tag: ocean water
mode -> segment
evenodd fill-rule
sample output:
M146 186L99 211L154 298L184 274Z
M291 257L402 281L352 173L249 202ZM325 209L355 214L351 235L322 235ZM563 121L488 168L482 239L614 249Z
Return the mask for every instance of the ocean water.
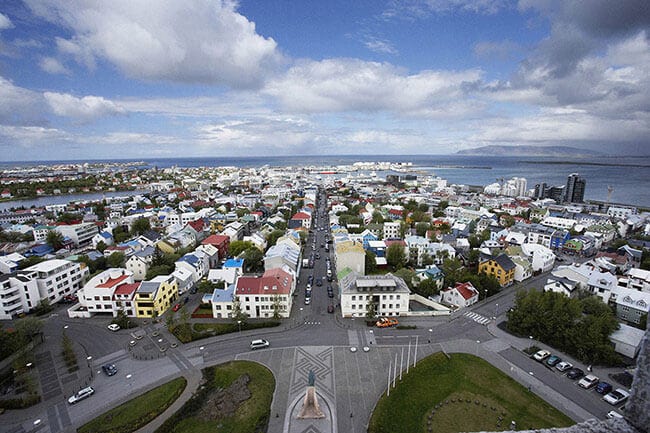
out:
M483 185L493 183L502 178L523 177L527 179L528 188L532 189L536 183L545 182L549 185L565 185L568 174L578 173L587 180L585 198L603 201L607 200L608 187L612 186L611 202L646 207L650 207L650 157L606 157L584 158L473 156L457 155L381 155L375 156L359 155L318 156L305 156L245 157L163 158L139 160L115 160L115 162L143 161L146 167L168 168L173 166L182 167L234 166L239 167L258 167L264 165L279 167L312 165L325 166L347 165L359 161L411 162L415 170L439 176L454 184ZM45 162L33 162L29 163L1 163L0 167L23 165L41 165ZM51 161L52 164L73 161ZM106 161L74 161L78 162L108 162Z

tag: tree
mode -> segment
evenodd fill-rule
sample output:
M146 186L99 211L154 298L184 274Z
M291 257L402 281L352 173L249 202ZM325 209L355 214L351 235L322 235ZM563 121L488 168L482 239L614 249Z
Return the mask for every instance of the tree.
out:
M138 236L152 229L151 228L151 227L149 219L142 217L144 218L139 218L134 221L131 227L131 234L134 236Z
M121 252L114 252L108 256L106 260L107 264L110 268L119 268L124 266L125 260L125 254Z
M378 211L374 211L372 214L372 223L377 223L382 224L384 221L383 215Z
M286 231L280 230L273 230L267 237L267 243L269 247L275 245L276 245L277 241L280 237L284 236L285 232Z
M414 286L413 282L415 278L415 271L411 270L407 268L401 268L393 273L393 275L402 279L406 283L410 290L414 290Z
M104 241L99 241L96 246L97 251L101 252L102 253L105 251L108 246Z
M43 324L41 320L34 317L26 317L19 320L14 325L17 333L27 342L32 341L34 337L42 332Z
M234 241L230 243L229 248L229 255L233 257L238 257L241 253L250 248L255 246L249 241Z
M234 322L236 323L245 321L247 317L241 308L241 301L240 301L238 296L234 296L233 299L233 310L232 317Z
M65 212L63 213L62 213L58 216L57 221L60 222L67 224L73 223L75 221L79 219L78 215L66 212Z
M416 234L419 236L425 236L426 233L431 227L430 223L426 222L417 222L415 225Z
M46 237L46 243L50 246L56 251L62 248L64 239L63 240L63 235L59 232L55 230L48 230Z
M365 271L366 275L375 273L377 271L376 256L372 251L366 250L365 253Z
M471 249L468 254L468 258L469 264L475 266L478 264L480 257L480 251L477 249Z
M426 278L420 282L418 286L415 290L415 292L424 297L434 296L438 294L440 290L437 285L435 281L429 278Z
M275 294L276 295L273 295L272 305L273 313L273 318L277 320L281 318L280 309L281 311L281 304L279 295Z
M395 270L402 268L406 263L407 259L403 245L396 243L392 243L386 250L386 259L388 264Z
M113 237L116 243L121 243L129 239L130 237L129 233L122 228L124 227L118 226L113 229Z
M376 306L375 302L371 301L370 300L367 304L366 309L366 318L370 319L374 319L377 317Z
M511 227L515 224L515 220L514 217L508 214L505 214L501 216L501 219L503 222L504 227L509 228L507 227Z
M243 255L245 266L248 272L260 272L264 270L264 254L256 247L252 247L247 249L243 253Z
M462 264L459 259L453 258L447 258L443 260L441 268L445 276L445 281L444 283L446 287L454 287L456 283L462 281L463 273L463 268Z

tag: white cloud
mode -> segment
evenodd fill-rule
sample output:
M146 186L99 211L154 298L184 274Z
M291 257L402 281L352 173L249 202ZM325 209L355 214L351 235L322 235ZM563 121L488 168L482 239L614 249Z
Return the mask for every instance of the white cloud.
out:
M0 76L0 107L0 124L19 124L42 123L44 114L41 103L42 101L38 93L15 85L10 81Z
M68 75L71 73L70 70L65 67L58 59L51 57L43 57L39 63L40 68L44 71L51 74L61 74Z
M383 54L389 54L394 55L398 54L398 50L394 46L393 44L386 40L381 39L374 37L366 37L365 41L363 42L366 47L372 51Z
M15 144L24 145L34 145L49 144L50 141L69 141L74 137L65 131L56 128L52 128L37 126L22 126L0 125L0 136L5 137L5 139Z
M397 17L411 18L424 18L432 14L436 14L440 15L459 12L480 14L487 15L492 15L509 6L510 1L504 0L392 0L387 8L382 14L382 18L389 19Z
M69 117L84 121L92 120L101 117L114 115L125 114L126 110L122 107L109 100L96 96L86 96L78 98L69 94L56 93L52 92L45 92L43 95L52 112L58 116Z
M475 56L482 59L488 59L496 57L497 59L504 60L510 58L515 53L521 49L520 45L514 42L507 40L502 41L484 41L476 43L473 48Z
M9 28L13 28L14 26L10 19L5 15L1 13L0 14L0 30L9 29Z
M481 78L481 72L477 70L456 71L422 71L416 74L408 75L390 64L371 62L354 59L328 59L321 61L303 61L290 68L286 74L269 82L263 92L276 97L286 109L302 112L371 111L390 111L403 114L415 114L428 111L444 110L444 106L452 100L463 96L463 87L477 84Z
M255 24L237 12L235 2L226 0L146 0L135 2L128 0L116 0L108 2L91 2L83 0L28 0L27 2L35 13L55 23L68 27L74 33L71 39L58 39L57 43L61 51L70 53L86 65L95 57L105 58L131 77L154 80L165 80L181 82L226 84L236 87L258 86L277 66L282 60L274 40L257 34Z

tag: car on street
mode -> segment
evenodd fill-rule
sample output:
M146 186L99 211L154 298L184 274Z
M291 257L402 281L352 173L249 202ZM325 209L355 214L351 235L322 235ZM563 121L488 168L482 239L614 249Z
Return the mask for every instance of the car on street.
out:
M114 323L112 323L107 326L108 329L114 332L119 331L121 329L119 325Z
M546 363L547 365L552 367L557 365L558 363L562 362L562 359L559 357L555 355L552 355L547 358Z
M110 364L106 364L102 366L102 369L104 373L108 376L112 376L116 374L118 370L117 369L117 368L114 363L113 365L112 363Z
M589 389L595 386L596 386L599 381L599 378L594 375L590 374L582 378L578 383L579 386L586 389Z
M558 370L562 372L563 372L572 368L573 366L572 364L566 361L561 361L554 367Z
M178 303L177 304L176 303L172 309L175 313L176 312L180 309L181 305L182 304Z
M584 375L584 371L578 368L574 367L574 368L569 369L566 374L566 377L571 380L575 380L580 378Z
M612 385L607 382L601 381L596 386L596 392L603 395L608 394L613 389Z
M397 319L391 318L381 318L376 322L376 326L381 328L397 326L399 323Z
M547 358L552 354L549 351L545 350L540 350L534 354L533 357L536 360L540 362L544 361Z
M321 285L322 287L322 279L320 278L318 278L316 282L316 285L320 287Z
M612 391L604 396L603 399L608 403L612 405L617 405L624 402L629 397L629 393L625 390L620 388L615 389L617 390Z
M263 339L255 339L257 340L252 340L250 344L250 349L252 350L269 347L270 344L267 340Z
M334 306L330 304L329 306L328 304L327 312L331 314L334 313Z
M84 388L79 391L75 394L68 398L68 403L70 404L74 404L94 394L94 390L91 386Z
M305 297L305 305L309 305L311 301L311 297Z
M612 419L620 419L624 418L623 415L622 415L617 412L613 410L607 413L607 418Z

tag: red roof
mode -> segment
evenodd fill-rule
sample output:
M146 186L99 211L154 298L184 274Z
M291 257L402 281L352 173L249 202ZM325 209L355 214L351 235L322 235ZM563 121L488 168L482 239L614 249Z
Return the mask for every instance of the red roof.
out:
M405 247L406 246L406 242L402 240L398 239L389 239L384 241L387 248L391 245L393 244L397 244Z
M248 277L242 276L237 280L236 295L256 295L273 293L271 294L289 294L292 286L292 279L291 275L279 268L275 268L265 272L262 277Z
M294 220L306 220L311 219L311 216L308 214L303 212L299 212L294 215L293 215L291 219Z
M197 220L188 222L187 225L188 225L193 228L196 232L200 232L202 231L204 227L204 223L203 219L198 218Z
M455 289L458 291L465 300L469 300L470 299L474 296L478 294L478 291L474 288L472 284L468 282L464 283L456 283Z
M201 242L201 244L206 245L212 245L217 246L221 245L230 241L230 237L223 235L214 234L209 236Z
M133 293L137 290L141 283L139 282L135 282L137 283L128 283L120 285L114 292L114 296L117 295L129 295Z
M116 278L110 278L105 282L96 286L98 288L109 288L113 287L128 278L129 278L129 275L122 275Z

